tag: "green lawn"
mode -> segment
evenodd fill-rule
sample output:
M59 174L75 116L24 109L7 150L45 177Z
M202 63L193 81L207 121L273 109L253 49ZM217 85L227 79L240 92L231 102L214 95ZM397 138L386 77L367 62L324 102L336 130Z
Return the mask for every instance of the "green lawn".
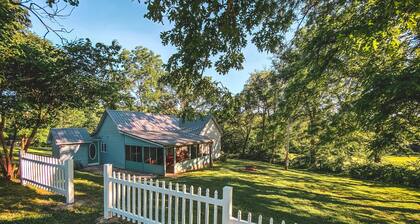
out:
M385 164L391 164L397 166L403 166L415 168L412 166L415 166L419 164L420 160L420 155L416 154L417 155L403 156L384 156L382 163Z
M234 187L234 213L240 208L243 212L243 218L249 210L255 215L262 214L265 218L272 217L280 223L281 218L290 223L420 223L420 189L392 186L374 182L355 180L350 178L311 172L303 170L294 170L284 171L281 167L259 162L230 160L225 163L217 163L214 168L200 171L190 172L170 180L195 186L208 187L213 191L218 190L221 194L223 186L229 185ZM9 183L0 180L0 223L94 223L102 217L102 177L91 173L76 171L75 176L75 205L65 206L63 197L53 195L44 191L29 187L24 187L16 183ZM257 166L258 171L251 173L242 171L245 165L253 165Z

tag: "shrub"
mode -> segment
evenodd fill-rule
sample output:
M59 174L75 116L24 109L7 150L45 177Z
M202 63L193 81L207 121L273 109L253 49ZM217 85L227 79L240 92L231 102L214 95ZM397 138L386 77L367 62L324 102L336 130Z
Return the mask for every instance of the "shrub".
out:
M218 161L225 162L226 162L228 158L227 154L223 153L223 155L222 153L218 159L220 160Z
M405 167L394 166L389 164L384 165L382 164L366 163L368 164L361 164L350 167L349 172L350 176L361 179L374 180L389 183L397 184L414 187L420 187L420 168L412 169Z

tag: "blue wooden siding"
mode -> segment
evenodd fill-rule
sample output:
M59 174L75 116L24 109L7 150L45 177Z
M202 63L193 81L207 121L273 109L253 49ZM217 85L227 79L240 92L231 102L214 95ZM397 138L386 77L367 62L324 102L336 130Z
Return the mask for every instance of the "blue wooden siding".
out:
M73 159L76 161L80 162L83 167L84 165L84 167L88 165L88 148L89 144L82 144L78 145L68 145L74 147L74 148L78 148L78 149L74 155Z
M114 122L110 119L107 115L100 129L95 137L101 138L101 142L107 145L107 152L100 152L100 164L110 163L119 168L125 168L125 164L124 141L124 135L120 134Z

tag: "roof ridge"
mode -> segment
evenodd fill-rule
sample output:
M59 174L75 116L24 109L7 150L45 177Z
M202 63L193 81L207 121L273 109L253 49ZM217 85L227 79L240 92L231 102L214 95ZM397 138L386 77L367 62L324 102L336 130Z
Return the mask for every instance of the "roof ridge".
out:
M169 116L174 117L179 119L179 117L175 115L171 114L163 114L147 112L140 111L124 110L107 109L105 110L108 111L120 112L131 113L139 113L148 115L163 116Z

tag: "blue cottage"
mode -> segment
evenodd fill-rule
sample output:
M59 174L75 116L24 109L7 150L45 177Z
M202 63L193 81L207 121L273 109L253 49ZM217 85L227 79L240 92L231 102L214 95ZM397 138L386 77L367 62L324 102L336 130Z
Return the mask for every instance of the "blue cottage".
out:
M81 166L85 166L110 163L119 168L130 170L164 175L169 173L173 174L201 168L209 164L211 159L219 158L221 151L221 141L222 131L213 116L207 116L191 121L184 121L177 117L169 115L160 115L138 112L110 110L106 110L103 115L95 131L90 136L85 128L67 128L51 129L48 139L53 149L53 156L63 159L72 158Z

